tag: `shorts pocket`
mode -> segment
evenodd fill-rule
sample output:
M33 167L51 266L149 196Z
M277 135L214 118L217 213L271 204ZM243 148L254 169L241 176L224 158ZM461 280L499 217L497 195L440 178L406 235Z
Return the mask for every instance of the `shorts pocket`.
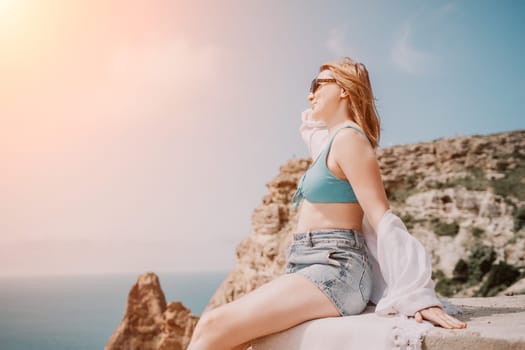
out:
M295 253L296 255L297 246L292 243L288 248L286 252L285 265L285 273L289 273L294 272L294 264L290 262L290 261Z
M334 249L329 250L313 250L306 252L302 252L299 254L292 254L289 256L288 263L296 265L302 265L323 264L328 265L341 266L341 261L334 259L332 255L338 251Z
M366 256L363 256L363 267L364 267L362 275L360 279L359 288L362 299L365 304L367 304L370 299L372 287L372 271L369 264Z

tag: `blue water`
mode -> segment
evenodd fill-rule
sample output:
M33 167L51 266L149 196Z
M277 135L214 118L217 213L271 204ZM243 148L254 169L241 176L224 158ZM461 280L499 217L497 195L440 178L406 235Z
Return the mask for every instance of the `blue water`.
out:
M90 350L103 349L115 329L119 325L124 313L128 293L139 274L116 274L114 275L97 275L0 278L0 350ZM215 291L229 273L225 272L193 272L157 273L167 302L179 300L196 315L200 315Z

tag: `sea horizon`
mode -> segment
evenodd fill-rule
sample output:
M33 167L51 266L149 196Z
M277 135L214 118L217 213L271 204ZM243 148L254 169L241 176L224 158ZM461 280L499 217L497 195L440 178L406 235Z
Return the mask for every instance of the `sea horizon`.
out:
M167 303L180 300L195 316L200 316L213 294L230 271L202 271L186 271L160 272L148 271L141 273L104 273L60 274L25 276L0 276L0 349L5 350L34 350L98 349L103 348L123 318L129 292L140 274L154 272L158 277Z

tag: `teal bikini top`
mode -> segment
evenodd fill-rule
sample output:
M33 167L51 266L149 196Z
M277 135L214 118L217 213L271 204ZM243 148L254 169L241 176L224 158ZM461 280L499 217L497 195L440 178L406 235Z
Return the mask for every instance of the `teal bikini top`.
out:
M358 202L351 185L346 179L342 180L335 177L326 166L326 163L331 146L336 134L343 128L353 128L362 134L366 137L363 131L351 125L346 125L337 130L332 137L327 147L321 153L303 175L300 180L299 185L291 200L291 203L296 202L294 209L296 209L303 197L312 202L329 202L333 203L352 202ZM320 163L319 159L325 160Z

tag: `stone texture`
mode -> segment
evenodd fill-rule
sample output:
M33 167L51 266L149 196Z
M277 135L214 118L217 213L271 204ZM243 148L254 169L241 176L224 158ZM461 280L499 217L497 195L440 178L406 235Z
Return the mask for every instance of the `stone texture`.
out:
M525 350L525 295L516 296L481 298L457 298L448 300L453 304L460 307L464 312L457 317L468 324L467 328L462 330L448 330L436 327L426 335L423 344L423 350L444 349L468 349L485 350L502 349L509 350Z
M514 295L525 294L525 278L523 278L510 286L505 290L499 293L499 295L507 295L511 296Z
M422 346L423 350L464 350L468 349L485 350L525 350L525 295L509 297L475 298L457 298L448 300L451 304L460 308L463 312L455 317L468 323L466 329L449 330L438 327L432 328L423 339ZM394 324L393 319L388 317L380 317L372 313L373 309L368 308L363 314L344 317L320 319L308 321L290 329L259 338L253 342L253 350L288 349L309 350L320 349L327 350L354 349L359 343L364 348L374 349L395 348L391 331Z
M119 349L138 350L156 349L163 350L182 350L187 347L198 318L179 302L172 302L167 304L157 276L153 273L147 273L138 277L129 293L123 319L105 346L105 350L115 350Z

